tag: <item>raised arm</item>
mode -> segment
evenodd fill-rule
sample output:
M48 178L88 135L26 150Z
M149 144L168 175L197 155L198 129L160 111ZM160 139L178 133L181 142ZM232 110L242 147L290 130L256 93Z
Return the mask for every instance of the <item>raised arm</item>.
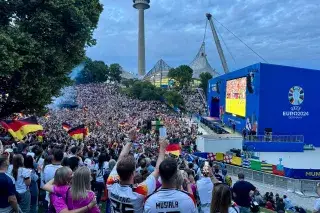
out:
M155 170L154 171L152 174L157 180L159 177L159 167L163 160L164 160L165 156L166 147L168 146L168 141L164 139L161 139L160 144L159 156L158 157Z
M136 141L136 129L134 128L132 129L131 129L129 133L129 137L130 141L126 143L126 144L123 148L119 156L118 161L119 162L124 156L128 155L130 151L132 146L132 143L135 139Z

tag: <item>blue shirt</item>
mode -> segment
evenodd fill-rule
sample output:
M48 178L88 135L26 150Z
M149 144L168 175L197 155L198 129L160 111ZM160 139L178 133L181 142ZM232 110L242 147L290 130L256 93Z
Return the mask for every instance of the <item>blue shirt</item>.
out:
M0 173L0 184L1 188L0 193L0 209L2 208L6 208L10 206L10 204L8 201L8 197L11 196L15 195L15 186L12 179L6 174L4 173Z

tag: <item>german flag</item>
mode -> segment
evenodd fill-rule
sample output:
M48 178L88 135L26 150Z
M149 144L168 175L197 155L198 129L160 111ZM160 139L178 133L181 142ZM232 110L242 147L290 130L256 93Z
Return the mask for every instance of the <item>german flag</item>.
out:
M78 140L83 140L86 135L87 137L88 133L89 135L88 128L83 125L80 125L80 126L73 128L68 131L68 133L73 139Z
M166 154L171 154L175 156L177 156L181 155L181 149L180 145L176 143L171 143L173 144L169 144L166 149Z
M69 131L71 129L71 125L68 124L64 122L63 124L62 122L62 127L65 131Z
M35 116L20 120L12 120L2 121L0 122L4 129L5 128L12 136L12 137L16 139L17 140L22 140L28 133L35 132L42 130L43 130L43 127L42 126L38 124L36 117L33 117Z
M39 142L43 142L43 138L44 134L42 130L40 132L39 130L36 134L37 138Z

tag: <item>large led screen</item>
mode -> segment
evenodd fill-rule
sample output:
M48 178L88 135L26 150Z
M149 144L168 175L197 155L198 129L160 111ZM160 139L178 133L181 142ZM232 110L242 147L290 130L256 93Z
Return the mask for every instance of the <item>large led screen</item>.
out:
M242 77L244 78L240 78L227 81L226 92L226 112L234 114L240 116L245 117L246 115L246 95L247 77Z

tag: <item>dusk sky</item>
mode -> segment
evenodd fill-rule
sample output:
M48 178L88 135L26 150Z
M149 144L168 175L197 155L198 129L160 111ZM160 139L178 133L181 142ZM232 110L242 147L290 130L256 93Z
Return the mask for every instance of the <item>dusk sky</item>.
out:
M240 38L270 63L316 69L320 69L320 7L319 0L151 0L151 8L145 11L146 49L146 73L150 70L160 58L164 60L173 67L185 64L189 65L198 52L204 37L206 19L205 15L208 11L220 22ZM104 6L104 10L100 17L99 25L93 36L97 39L97 45L87 50L87 55L94 60L102 60L108 64L113 63L119 63L126 71L137 72L138 36L138 11L132 7L132 0L101 0ZM221 41L230 71L263 61L254 54L230 33L218 23L215 23L217 30L225 42L235 59L235 63L223 42ZM211 66L221 73L223 72L221 64L209 25L208 25L205 42L206 46L207 57Z

